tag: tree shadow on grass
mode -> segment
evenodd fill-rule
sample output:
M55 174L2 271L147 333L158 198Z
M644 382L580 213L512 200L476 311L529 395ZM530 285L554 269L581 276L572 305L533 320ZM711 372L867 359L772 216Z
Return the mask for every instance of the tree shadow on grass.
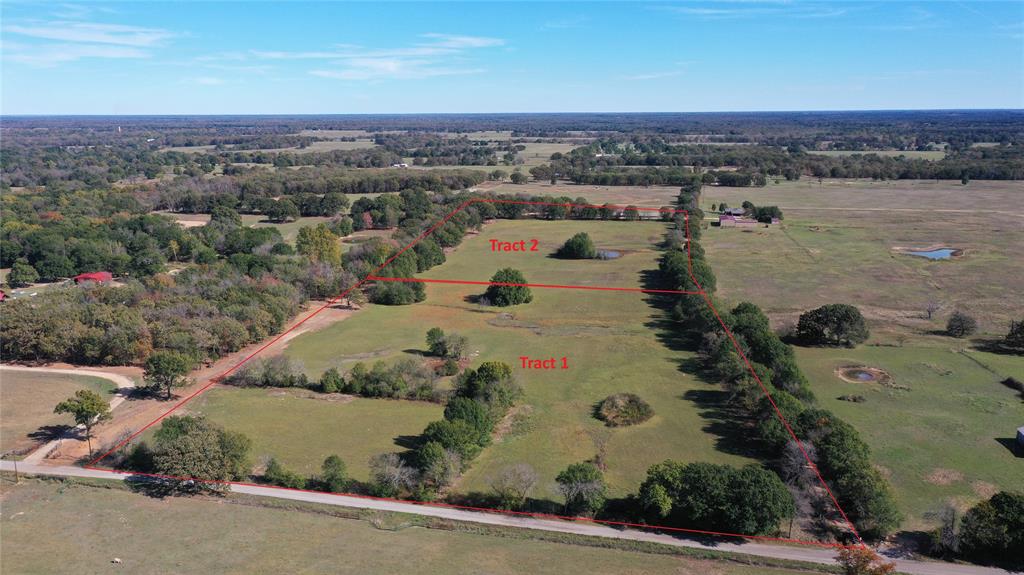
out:
M46 425L40 427L36 430L29 433L26 436L31 439L44 443L63 438L68 438L72 437L71 432L75 427L68 425ZM75 434L76 436L81 434Z
M701 417L707 421L701 430L716 437L715 444L717 450L724 453L759 459L765 459L764 448L754 437L750 419L728 405L729 392L721 389L702 389L700 390L690 390L683 394L682 399L692 402L698 407Z
M400 435L394 438L394 444L399 447L410 450L415 450L420 447L423 442L423 439L421 435Z

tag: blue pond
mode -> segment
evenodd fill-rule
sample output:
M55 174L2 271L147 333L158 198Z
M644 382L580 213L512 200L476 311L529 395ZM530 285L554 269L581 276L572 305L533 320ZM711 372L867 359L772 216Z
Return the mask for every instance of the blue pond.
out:
M946 248L927 251L905 251L906 254L927 258L932 260L949 259L953 254L960 250Z
M597 258L605 260L616 259L621 257L621 253L617 251L613 250L598 250L597 254Z

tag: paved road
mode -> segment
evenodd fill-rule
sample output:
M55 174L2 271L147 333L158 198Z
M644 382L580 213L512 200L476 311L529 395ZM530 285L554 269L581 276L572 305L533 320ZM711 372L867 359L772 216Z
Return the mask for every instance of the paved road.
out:
M0 365L0 371L21 371L35 373L48 373L97 377L106 379L118 386L115 397L111 399L109 405L111 412L124 401L136 385L130 377L114 373L96 370L79 368L70 369L20 366L10 365ZM64 439L77 438L85 429L84 425L79 425L67 431L59 438L50 441L36 449L22 460L27 464L37 464L61 444Z
M750 542L722 542L710 543L634 529L618 529L599 524L582 521L577 522L512 516L496 513L490 513L331 494L287 490L278 488L244 485L233 485L231 491L250 495L356 508L407 513L482 524L567 533L589 536L660 543L680 547L695 548L830 565L834 563L835 550L804 546L780 545ZM897 559L895 563L900 572L916 575L1008 575L1006 570L975 566ZM18 466L20 473L124 480L132 475L65 466L51 466L26 464L22 462ZM0 461L0 470L11 471L14 467L14 461Z

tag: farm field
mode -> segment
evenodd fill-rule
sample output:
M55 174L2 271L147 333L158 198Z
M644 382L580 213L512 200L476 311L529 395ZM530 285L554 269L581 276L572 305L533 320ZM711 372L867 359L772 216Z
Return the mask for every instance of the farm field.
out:
M1024 304L1006 295L1024 291L1024 264L1019 255L1024 246L1024 211L1015 203L1016 183L984 182L963 187L959 183L922 181L890 182L826 180L790 182L758 189L705 187L704 210L724 200L733 207L748 199L758 205L779 205L786 215L783 225L748 230L707 228L702 243L718 279L718 294L731 305L747 299L763 307L777 326L796 323L799 313L826 303L852 303L863 311L873 332L868 344L854 349L797 348L797 357L822 405L854 425L873 449L873 459L890 478L905 518L903 529L923 529L933 526L931 514L947 501L963 507L990 495L994 489L1024 489L1021 464L1000 441L1011 437L1024 416L1024 405L1014 392L998 382L1007 377L1024 378L1024 358L970 351L971 340L956 340L941 334L947 316L956 308L977 316L984 337L1003 336L1010 320L1024 315ZM880 367L909 390L842 381L834 372L839 366ZM946 261L934 261L895 253L891 248L941 245L964 249L964 256ZM934 300L943 306L929 322L925 306ZM838 400L842 395L864 395L865 404Z
M596 575L656 574L793 575L806 572L620 550L413 527L377 528L368 521L342 518L318 513L240 503L238 499L180 498L155 499L121 489L29 480L17 486L3 483L4 512L0 525L4 548L0 568L4 573L60 573L73 563L77 572L98 573L114 570L135 573L393 573L407 571L451 575L486 573L500 575L525 573L558 574L579 570ZM123 562L117 566L110 563L115 557ZM46 552L40 552L39 544L46 544Z
M219 387L207 392L188 405L188 412L201 414L231 430L243 433L254 441L253 455L257 458L274 456L289 468L303 475L319 473L321 464L328 455L337 454L343 458L353 478L365 482L369 477L368 461L375 454L404 451L400 443L402 437L418 435L429 422L442 418L443 409L441 405L423 402L357 398L342 396L326 399L318 394L293 390L246 389Z
M105 397L116 388L113 383L103 378L49 373L48 374L5 370L0 373L0 443L0 453L25 450L38 442L27 436L45 426L74 425L71 416L53 414L53 408L60 402L72 396L80 389L89 389Z
M735 207L747 199L758 205L779 205L786 215L782 226L744 230L709 228L702 241L717 275L720 295L733 303L748 299L763 307L776 322L794 321L799 313L826 303L843 302L858 305L879 328L879 338L896 327L919 337L942 327L947 315L957 308L976 316L984 333L1003 335L1010 320L1024 315L1023 300L1005 297L1009 293L1024 293L1024 208L1019 207L1020 183L973 182L966 188L955 182L883 182L828 180L823 185L806 180L759 188L731 188L705 187L703 208L708 213L712 205L724 201ZM896 253L892 248L942 246L965 250L964 256L940 262ZM930 300L944 304L933 322L923 319L925 306Z
M855 426L873 450L872 460L890 479L905 519L901 528L911 530L929 528L936 524L929 515L949 501L963 510L998 490L1024 490L1024 462L1010 451L1016 427L1024 420L1024 402L1018 393L999 383L1008 376L1024 377L1024 359L979 352L959 352L948 347L883 347L863 346L856 349L797 348L797 357L822 405ZM847 366L868 366L885 370L898 388L875 383L850 383L839 378L834 370ZM843 395L861 395L867 399L862 403L838 400Z
M526 393L504 437L485 450L454 489L462 493L488 490L488 479L505 465L522 462L532 464L542 479L535 497L556 499L550 488L556 474L570 464L589 459L602 448L608 465L607 477L614 496L636 490L650 465L668 459L743 464L752 455L720 407L726 392L680 370L692 354L671 350L659 338L665 316L644 294L534 288L532 303L510 308L484 307L469 301L484 290L479 286L427 284L427 301L416 305L396 307L371 306L339 324L294 338L284 353L301 362L312 377L333 366L347 372L355 362L392 361L402 357L420 358L426 330L433 326L467 336L473 365L493 360L509 363ZM487 280L493 271L510 264L522 270L529 282L603 285L640 286L644 270L655 269L656 252L651 248L610 261L571 262L545 256L576 231L587 230L599 247L639 248L661 238L664 228L658 222L498 221L448 255L448 262L424 274L427 278ZM644 398L655 410L654 418L636 427L609 429L591 415L594 403L615 392L633 392ZM491 254L488 238L537 238L546 252L516 256ZM533 371L520 369L520 356L537 358L566 357L570 369Z

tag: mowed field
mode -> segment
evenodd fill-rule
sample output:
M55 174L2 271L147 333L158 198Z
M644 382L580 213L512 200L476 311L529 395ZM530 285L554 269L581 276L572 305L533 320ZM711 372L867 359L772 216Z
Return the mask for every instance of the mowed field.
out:
M253 439L255 458L275 457L292 470L308 476L319 472L322 460L335 453L343 458L352 477L365 482L369 477L368 461L372 456L382 453L403 451L402 437L417 436L429 422L443 418L442 405L424 402L327 396L299 390L242 389L226 387L218 387L207 392L188 405L187 410L194 414L201 414L231 430L243 433Z
M5 481L2 493L4 508L0 529L5 551L0 556L0 571L7 573L66 573L72 564L76 573L297 573L308 574L427 573L443 575L489 574L493 575L586 573L596 575L664 574L681 575L794 575L802 572L612 549L412 527L377 528L368 521L341 518L323 514L237 503L237 498L152 498L124 490L29 480L16 487Z
M758 205L779 205L785 213L784 225L750 230L709 228L702 241L718 279L718 294L731 305L747 299L763 307L777 325L795 322L800 313L826 303L855 303L868 318L873 337L857 349L798 348L798 359L822 404L853 424L873 448L873 460L891 479L906 519L904 528L917 529L934 524L929 514L947 502L965 506L991 494L993 489L1024 489L1024 460L1015 457L1004 445L1024 419L1024 405L1016 394L998 382L1010 376L1024 380L1024 358L971 351L972 340L957 340L941 334L946 318L956 308L976 316L987 339L1004 335L1010 320L1024 318L1024 257L1024 206L1019 182L950 182L916 181L888 182L817 180L785 183L758 189L705 187L704 209L724 200L733 207L748 199ZM852 365L884 368L904 390L840 380L834 369ZM964 249L965 255L944 262L894 253L892 247L924 247L938 245ZM943 306L929 322L924 309L931 300ZM849 394L866 396L867 402L859 404L836 399Z
M114 384L104 378L46 373L37 373L0 370L0 453L27 450L40 441L28 436L46 426L74 425L71 415L54 415L53 410L58 403L73 396L76 391L83 389L95 391L105 398L115 389Z
M648 296L638 293L534 288L532 303L508 308L482 307L471 300L485 290L480 286L427 284L427 301L406 307L371 306L343 322L293 339L284 353L302 362L313 377L333 366L347 372L355 362L392 361L402 357L421 358L426 330L433 326L468 337L472 364L493 360L509 363L526 393L507 434L481 454L455 489L463 493L487 491L490 478L505 465L524 462L533 466L542 478L535 497L557 499L552 490L555 475L569 464L589 459L602 449L608 465L607 478L615 496L636 490L650 465L668 459L742 464L752 460L737 428L720 410L725 394L718 386L702 382L680 368L693 355L670 349L661 338L665 312L652 306ZM650 244L661 239L665 225L652 222L604 222L519 220L490 223L478 237L468 237L446 262L423 275L430 278L486 281L495 270L511 265L523 271L529 282L640 287L644 272L656 268L657 253ZM635 392L649 402L657 415L642 425L610 430L592 416L594 403L615 392ZM612 261L565 262L547 255L577 231L587 231L598 246L634 251ZM508 241L537 238L542 252L521 254L497 254L490 252L490 238ZM528 370L520 368L520 356L542 359L566 357L570 369Z
M947 347L885 347L864 346L854 349L797 348L798 361L809 378L820 404L854 425L873 449L872 460L891 481L906 517L902 527L913 530L935 526L934 512L947 502L964 509L998 490L1024 490L1024 459L1015 457L1011 449L1016 429L1024 420L1024 397L999 382L1009 376L1024 377L1024 359L979 352L963 352ZM885 370L898 388L874 383L851 383L836 377L835 369L846 366L869 366ZM867 400L861 404L837 399L846 395L861 395Z
M1024 185L1019 182L973 182L965 187L956 182L883 182L826 180L823 186L807 180L759 188L704 188L704 211L724 200L733 207L748 199L757 205L779 205L786 215L782 226L748 230L708 228L702 241L718 278L719 294L732 301L752 300L777 319L794 319L798 313L826 303L843 302L857 305L885 331L896 324L918 333L944 327L945 317L956 308L976 316L983 332L1005 335L1010 320L1024 318L1024 299L1011 295L1024 293ZM965 250L963 257L938 262L894 252L895 247L921 248L938 245ZM928 301L940 302L944 307L931 324L921 319Z

